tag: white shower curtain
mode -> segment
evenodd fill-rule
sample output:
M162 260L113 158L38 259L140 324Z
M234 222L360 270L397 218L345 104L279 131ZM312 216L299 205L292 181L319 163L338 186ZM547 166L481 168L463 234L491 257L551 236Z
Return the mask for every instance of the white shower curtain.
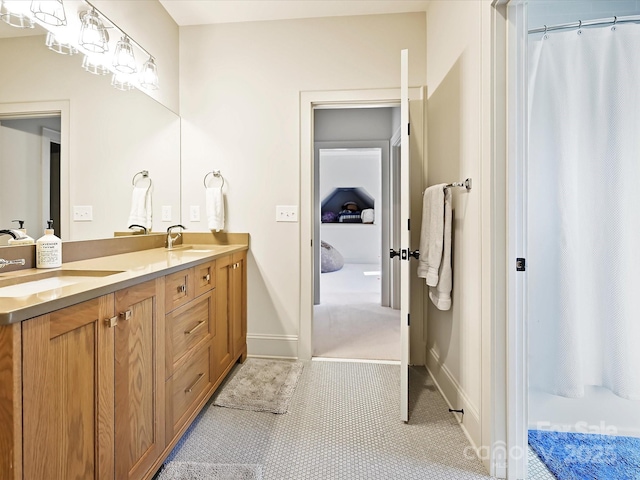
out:
M530 386L567 397L582 397L586 385L602 386L627 399L640 400L640 25L622 25L553 32L545 38L530 39L528 206L528 301Z

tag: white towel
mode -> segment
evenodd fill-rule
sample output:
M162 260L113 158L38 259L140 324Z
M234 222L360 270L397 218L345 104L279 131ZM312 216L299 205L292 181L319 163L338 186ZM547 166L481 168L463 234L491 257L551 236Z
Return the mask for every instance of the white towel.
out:
M427 285L432 286L436 286L438 282L439 272L441 262L443 254L444 236L445 204L445 194L450 192L444 188L446 184L438 184L426 189L423 196L422 224L420 242L420 257L417 271L417 275L422 278L426 278Z
M153 211L152 206L152 186L145 186L143 187L134 187L132 197L131 209L127 226L134 224L144 226L150 233L152 226L152 215Z
M224 199L222 190L222 186L218 187L206 187L206 208L208 223L208 228L217 232L224 229Z
M451 306L452 274L451 261L451 235L452 219L451 196L449 189L446 189L444 203L444 219L443 246L442 257L439 269L438 282L436 286L429 286L429 296L435 306L440 310L449 310Z

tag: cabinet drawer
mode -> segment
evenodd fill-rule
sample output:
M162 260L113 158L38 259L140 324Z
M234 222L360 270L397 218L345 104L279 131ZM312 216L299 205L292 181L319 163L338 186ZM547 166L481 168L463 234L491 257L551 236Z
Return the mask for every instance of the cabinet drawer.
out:
M167 351L169 365L173 366L191 349L204 339L215 336L215 325L213 321L215 309L215 290L210 290L209 292L178 308L166 315Z
M194 273L195 293L196 297L210 290L215 287L215 261L211 261L194 267L195 275Z
M211 366L212 362L212 350L210 344L193 357L192 361L176 371L173 377L168 380L167 393L170 397L168 404L168 410L169 429L174 434L182 427L188 418L195 410L198 404L212 389L214 382Z
M182 305L183 305L195 297L194 286L194 268L190 268L165 276L165 308L166 312L169 312Z

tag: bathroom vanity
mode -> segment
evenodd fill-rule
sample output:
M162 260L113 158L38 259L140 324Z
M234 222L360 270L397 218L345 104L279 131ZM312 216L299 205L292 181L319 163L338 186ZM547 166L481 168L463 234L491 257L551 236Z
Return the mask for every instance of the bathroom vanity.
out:
M54 280L45 285L42 271L32 269L0 274L0 460L0 478L14 480L65 479L151 479L168 454L236 362L246 358L246 270L248 242L228 245L199 244L168 250L161 247L65 263L51 277L68 280ZM19 297L10 282L15 282L31 292ZM57 283L61 286L39 291Z

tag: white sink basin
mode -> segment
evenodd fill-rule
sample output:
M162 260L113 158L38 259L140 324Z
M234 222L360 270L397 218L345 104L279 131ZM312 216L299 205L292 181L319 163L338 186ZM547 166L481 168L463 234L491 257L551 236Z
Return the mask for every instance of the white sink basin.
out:
M0 278L0 297L22 297L60 288L66 286L93 280L103 277L121 272L117 271L73 270L54 270L56 271L41 272L29 275Z

